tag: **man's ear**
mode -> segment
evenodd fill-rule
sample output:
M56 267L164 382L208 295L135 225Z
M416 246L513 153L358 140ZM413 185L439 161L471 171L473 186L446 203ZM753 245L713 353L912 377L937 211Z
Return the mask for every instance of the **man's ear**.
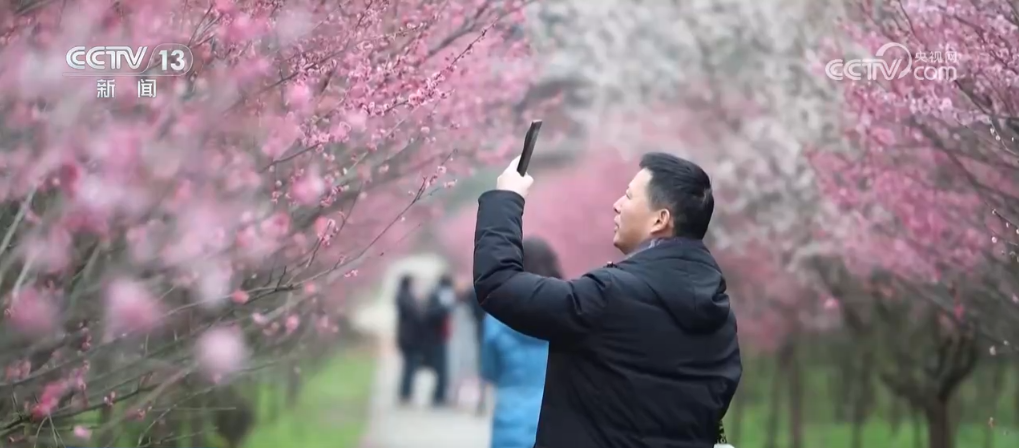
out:
M655 233L663 231L669 230L672 224L672 219L671 214L668 209L663 209L658 210L655 214L655 221L652 229Z

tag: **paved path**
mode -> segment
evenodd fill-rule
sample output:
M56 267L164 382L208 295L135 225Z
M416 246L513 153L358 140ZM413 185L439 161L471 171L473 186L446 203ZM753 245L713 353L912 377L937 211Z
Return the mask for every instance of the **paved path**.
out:
M419 372L415 386L414 404L405 408L397 406L396 392L400 366L400 360L394 347L393 332L395 321L391 300L393 283L398 273L384 279L379 301L361 310L355 322L362 330L376 333L380 346L380 363L373 394L370 425L362 448L487 448L490 435L490 416L476 416L471 410L455 409L432 410L428 405L428 396L434 384L434 376L429 372ZM409 270L422 277L427 278L438 275L438 267L434 259L424 257L410 260L393 267L393 271L403 272Z

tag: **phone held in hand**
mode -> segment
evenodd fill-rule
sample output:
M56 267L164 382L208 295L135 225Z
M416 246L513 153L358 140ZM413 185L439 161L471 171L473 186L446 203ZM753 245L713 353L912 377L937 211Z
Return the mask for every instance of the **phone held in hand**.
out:
M535 145L537 137L542 125L542 120L534 120L531 123L525 137L524 145L517 168L517 172L522 176L526 174Z

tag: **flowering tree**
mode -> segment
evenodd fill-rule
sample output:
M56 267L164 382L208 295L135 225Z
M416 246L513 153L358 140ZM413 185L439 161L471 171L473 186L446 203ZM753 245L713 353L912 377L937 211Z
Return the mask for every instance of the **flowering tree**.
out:
M336 325L329 313L338 282L357 275L361 264L415 227L412 206L451 180L448 175L509 147L489 138L516 122L514 107L529 85L525 42L515 30L523 4L516 1L363 1L345 2L209 1L67 2L23 1L0 6L0 200L3 208L0 277L5 332L0 360L7 370L0 391L19 398L0 403L3 443L52 443L47 439L89 438L92 431L106 447L126 421L140 420L138 441L188 437L171 425L159 424L177 403L197 399L214 386L273 361L255 355L292 354L308 333L331 334ZM130 89L138 78L112 75L98 78L112 98L96 98L97 77L64 77L67 50L76 46L126 45L154 47L162 42L187 45L193 55L187 75L159 78L155 98L135 97ZM86 422L75 416L94 409L100 419Z
M979 266L978 275L998 277L994 255L1016 256L1010 251L991 252L995 244L1007 244L1015 226L1008 221L1015 212L1014 143L1010 111L1015 101L1001 87L1013 83L1008 41L1017 31L1014 12L1008 2L944 1L922 6L908 1L880 7L861 2L861 19L847 28L858 44L873 50L889 42L901 43L914 52L913 67L896 80L875 82L847 82L844 86L849 134L856 150L849 153L817 152L811 155L815 168L826 174L820 179L826 195L841 205L858 210L853 228L873 242L856 246L866 250L877 247L896 248L874 258L873 254L852 257L856 262L868 258L872 260L864 269L875 266L914 278L952 283L952 273L965 272ZM1014 319L1016 311L1006 279L982 279L990 288L987 292L1003 305L992 313ZM950 78L927 79L915 73L941 73ZM973 308L974 314L988 310Z
M858 324L886 320L896 331L884 336L884 346L910 367L884 373L883 381L926 414L931 447L948 447L953 443L952 425L947 420L946 404L954 389L976 365L979 335L990 337L990 354L1007 349L1019 311L1014 299L1015 278L993 246L1016 227L1009 220L1016 208L1015 157L1012 119L1015 101L1009 93L1015 80L1014 43L1019 19L1008 1L965 1L857 3L856 14L846 28L854 44L872 52L892 41L912 51L903 75L842 83L851 151L819 151L810 156L825 195L848 211L853 223L840 236L845 264L838 278L861 277L870 280L863 290L837 287L843 297L861 297L874 306L857 318ZM938 365L937 369L923 369L923 365Z

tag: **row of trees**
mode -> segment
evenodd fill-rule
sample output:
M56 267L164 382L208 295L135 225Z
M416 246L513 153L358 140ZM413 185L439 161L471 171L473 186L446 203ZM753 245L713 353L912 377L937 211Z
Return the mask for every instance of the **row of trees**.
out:
M204 430L214 425L235 444L250 421L250 413L224 413L245 400L231 385L263 367L276 366L296 383L295 357L325 351L341 329L347 291L372 270L371 260L403 240L432 210L418 206L476 162L502 157L509 146L491 136L511 133L524 105L533 72L525 37L519 32L525 1L418 1L362 0L340 2L253 0L103 2L26 0L5 3L0 9L0 294L3 310L0 361L6 372L0 383L0 442L3 446L110 445L116 442L145 446L205 445ZM124 91L136 78L110 76L121 88L116 98L95 99L95 78L65 77L65 53L74 46L128 45L154 47L161 43L187 44L195 57L187 76L158 78L157 98L138 98Z
M953 398L961 385L988 358L1013 355L1019 304L1015 272L1016 192L1016 103L1011 94L1019 71L1014 55L1019 26L1015 5L1005 0L859 1L828 3L791 1L741 2L737 1L647 2L623 0L590 7L578 2L552 2L545 14L555 18L558 28L543 40L558 49L558 76L574 80L579 99L566 105L586 131L590 149L569 172L537 176L537 189L529 199L524 232L548 237L573 275L615 258L609 240L610 206L633 174L631 154L650 149L673 151L701 163L712 175L718 204L711 244L726 270L740 318L741 339L751 356L773 356L788 385L791 446L804 447L804 400L813 370L851 370L856 362L900 405L912 409L927 422L924 438L931 448L952 447L960 420ZM836 81L823 76L826 60L869 57L890 41L910 48L911 67L902 77ZM454 257L467 262L473 211L469 209L439 230ZM865 405L841 417L854 423L852 446L861 446ZM843 355L837 358L808 355L811 340ZM953 73L956 79L922 79L913 73ZM852 375L833 381L858 384ZM888 53L888 62L908 55ZM748 382L758 372L747 369ZM975 406L967 412L983 415Z

